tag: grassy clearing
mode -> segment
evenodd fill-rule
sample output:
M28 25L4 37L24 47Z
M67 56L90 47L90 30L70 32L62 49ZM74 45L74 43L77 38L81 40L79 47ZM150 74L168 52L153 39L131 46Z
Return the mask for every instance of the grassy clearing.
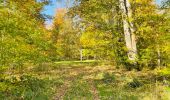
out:
M21 99L28 100L52 100L50 99L60 100L64 99L65 100L115 100L170 100L170 96L169 86L164 86L161 80L158 76L155 71L143 71L139 72L135 71L126 71L121 69L117 69L110 65L102 65L95 61L82 61L84 62L76 61L65 61L63 62L57 62L53 64L43 64L40 66L35 66L30 69L25 69L22 74L14 73L7 77L1 80L0 85L0 98L3 100L23 100Z

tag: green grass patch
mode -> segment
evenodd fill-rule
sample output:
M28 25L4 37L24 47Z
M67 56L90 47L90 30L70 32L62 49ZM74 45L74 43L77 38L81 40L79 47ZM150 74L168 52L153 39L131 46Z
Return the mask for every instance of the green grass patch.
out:
M66 93L64 97L64 100L93 100L93 95L90 90L90 83L89 85L86 81L80 80L76 80L76 82L75 80L69 89Z
M0 99L5 100L49 100L57 98L57 94L61 94L63 98L58 99L71 100L93 100L96 96L102 100L139 100L143 98L152 99L153 96L159 96L162 90L163 85L158 81L158 84L155 83L154 75L148 77L148 75L142 72L132 72L113 69L113 66L102 65L101 67L97 66L104 62L92 61L62 61L51 64L48 63L35 66L28 70L28 69L24 70L24 74L19 74L15 73L11 75L7 75L3 78L0 79ZM166 88L167 93L169 93L169 87ZM163 96L158 99L162 100ZM159 92L155 93L155 91L156 90ZM63 92L62 89L66 89ZM162 88L157 88L160 86Z

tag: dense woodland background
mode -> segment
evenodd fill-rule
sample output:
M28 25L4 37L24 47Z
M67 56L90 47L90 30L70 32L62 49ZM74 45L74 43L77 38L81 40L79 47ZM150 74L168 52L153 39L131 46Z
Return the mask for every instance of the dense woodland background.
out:
M68 0L67 8L56 9L56 15L53 17L42 13L44 6L52 4L47 0L0 0L0 34L1 39L0 44L0 99L5 100L49 100L53 99L58 100L101 100L170 100L170 0L165 0L160 4L156 4L155 0ZM47 27L44 22L50 18L54 19L52 25ZM56 0L56 2L60 2L62 0Z

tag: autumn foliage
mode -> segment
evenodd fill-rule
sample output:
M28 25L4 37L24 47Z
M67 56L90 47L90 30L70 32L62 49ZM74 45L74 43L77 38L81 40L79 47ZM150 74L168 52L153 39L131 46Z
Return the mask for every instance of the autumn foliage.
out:
M62 8L60 8L56 10L56 12L53 23L53 27L55 27L55 28L60 26L64 21L64 18L66 14L66 9Z

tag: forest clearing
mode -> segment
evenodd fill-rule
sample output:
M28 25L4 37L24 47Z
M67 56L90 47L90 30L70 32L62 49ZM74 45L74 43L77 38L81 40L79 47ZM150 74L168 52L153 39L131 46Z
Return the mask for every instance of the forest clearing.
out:
M2 92L1 98L5 98L8 100L16 99L16 100L20 99L35 100L52 100L50 99L59 100L114 100L169 100L170 91L166 83L161 82L163 79L161 75L156 73L156 70L152 71L148 70L140 71L128 71L116 68L107 64L110 62L101 62L91 61L77 62L66 61L62 62L58 62L54 64L43 64L42 66L29 68L23 70L24 76L16 72L11 73L10 77L7 77L5 82L0 84L6 92ZM8 98L3 96L8 95ZM23 95L22 91L25 91Z
M170 100L170 0L0 0L0 100Z

